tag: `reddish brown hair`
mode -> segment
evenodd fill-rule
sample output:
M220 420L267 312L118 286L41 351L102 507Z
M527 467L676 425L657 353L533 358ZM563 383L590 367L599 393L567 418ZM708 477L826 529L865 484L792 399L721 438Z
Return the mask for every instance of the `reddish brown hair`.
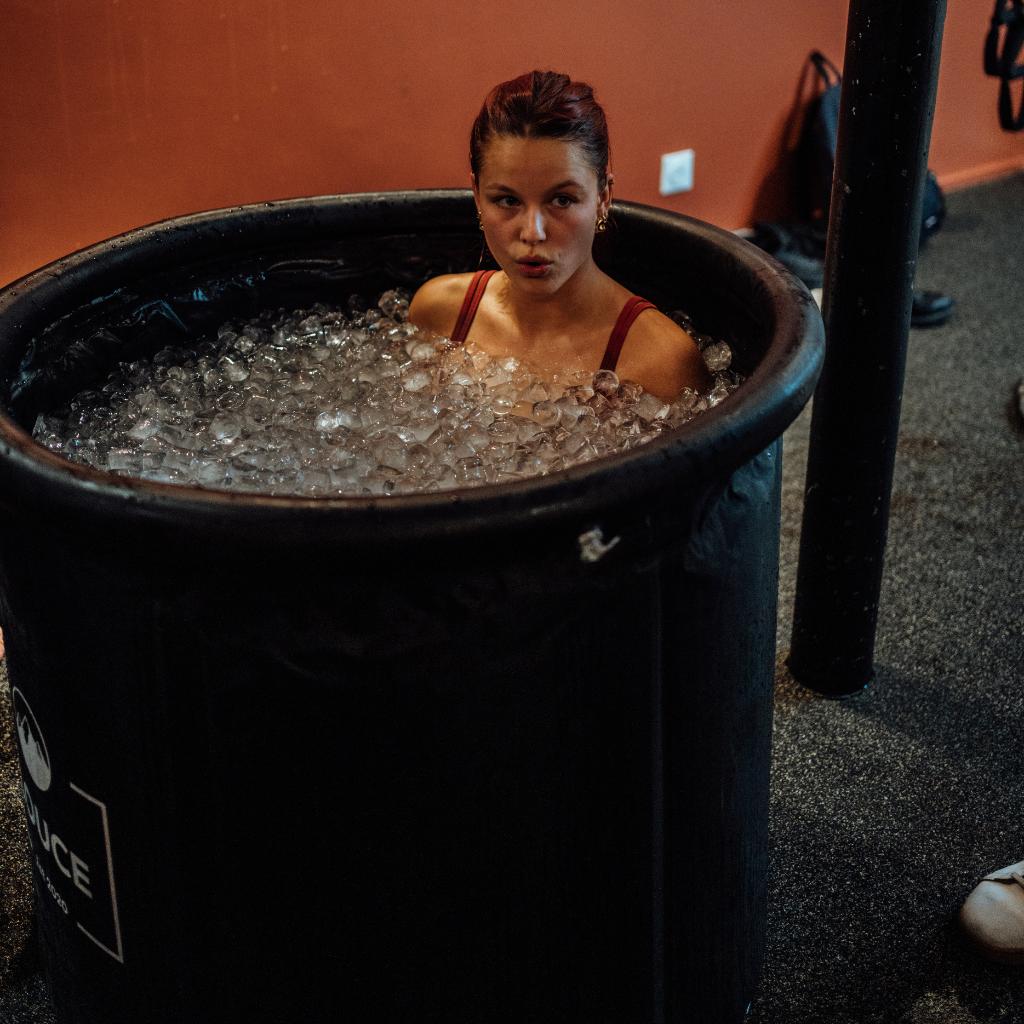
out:
M504 135L561 139L578 143L597 174L599 189L606 185L610 154L607 125L604 111L594 98L592 87L583 82L574 82L566 75L553 72L533 71L495 86L487 96L472 128L470 142L470 163L473 174L479 178L484 149L492 137Z

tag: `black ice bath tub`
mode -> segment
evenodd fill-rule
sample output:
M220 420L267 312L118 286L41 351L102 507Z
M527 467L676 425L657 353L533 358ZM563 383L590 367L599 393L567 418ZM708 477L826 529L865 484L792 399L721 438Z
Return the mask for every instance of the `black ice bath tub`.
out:
M240 495L127 480L64 462L30 441L32 422L123 360L211 330L228 318L416 285L434 273L475 268L481 253L468 191L428 191L299 199L203 213L144 227L59 260L0 291L0 619L6 632L45 971L61 1024L540 1022L739 1022L756 990L765 932L768 783L778 555L780 436L810 396L821 358L822 325L808 292L767 256L723 230L639 205L618 202L602 262L613 275L666 310L685 309L704 331L729 340L748 382L717 408L639 450L530 482L421 496L325 500Z

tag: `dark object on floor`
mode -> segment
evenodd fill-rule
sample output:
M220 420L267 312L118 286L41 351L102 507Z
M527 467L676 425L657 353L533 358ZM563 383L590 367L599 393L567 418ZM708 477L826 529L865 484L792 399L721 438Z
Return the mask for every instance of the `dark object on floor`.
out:
M919 290L915 289L913 295L911 318L911 324L915 327L938 326L948 321L955 305L955 300L949 296L939 292Z
M1024 78L1024 64L1017 64L1024 46L1024 0L997 0L984 46L984 69L986 74L1001 79L998 106L1000 123L1003 130L1016 132L1024 129L1024 92L1021 96L1017 112L1014 112L1010 86L1011 81ZM1002 48L1000 52L1000 35L1004 26L1006 31L1002 36Z
M838 137L842 77L836 66L819 51L813 51L809 58L824 89L809 104L801 132L798 150L799 187L806 222L827 225ZM945 217L945 199L934 172L927 170L922 204L920 245L941 227Z
M944 194L941 189L934 173L930 169L926 171L922 204L921 233L919 240L919 246L923 245L942 225L946 215L946 203Z
M826 232L824 223L808 224L783 224L757 222L750 241L773 256L810 288L823 287ZM915 327L938 326L948 321L955 306L955 300L944 293L914 289L910 324Z
M822 222L811 224L757 222L754 227L754 235L749 239L752 243L773 256L810 288L822 288L826 233L826 224Z
M801 133L797 157L799 201L804 220L784 223L756 222L750 241L772 255L810 288L823 287L827 231L838 135L842 78L839 69L821 51L813 51L809 57L823 89L808 105ZM946 213L945 197L933 172L927 169L923 191L919 248L942 226ZM947 321L954 301L937 293L915 292L912 320L914 326L936 325Z
M810 221L820 220L827 222L837 141L842 77L838 68L819 51L812 51L809 59L817 74L822 91L811 100L807 108L800 137L797 159L799 186L805 218Z

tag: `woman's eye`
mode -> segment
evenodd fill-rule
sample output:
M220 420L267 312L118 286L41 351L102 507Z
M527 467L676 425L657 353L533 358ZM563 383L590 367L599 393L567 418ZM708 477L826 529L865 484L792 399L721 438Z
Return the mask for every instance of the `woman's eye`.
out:
M493 198L492 202L499 207L508 208L515 206L518 202L514 196L508 195L504 195Z
M573 196L563 195L554 196L553 203L556 207L564 209L574 204L576 201Z

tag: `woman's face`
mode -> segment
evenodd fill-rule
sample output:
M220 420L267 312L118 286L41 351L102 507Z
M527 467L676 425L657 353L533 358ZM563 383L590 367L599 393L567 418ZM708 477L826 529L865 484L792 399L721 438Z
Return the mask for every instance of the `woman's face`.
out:
M502 135L492 138L485 148L478 179L474 179L473 189L489 249L512 283L543 293L553 293L581 268L593 261L591 252L597 219L607 214L610 197L610 183L600 190L597 175L579 144L556 139L528 138Z

